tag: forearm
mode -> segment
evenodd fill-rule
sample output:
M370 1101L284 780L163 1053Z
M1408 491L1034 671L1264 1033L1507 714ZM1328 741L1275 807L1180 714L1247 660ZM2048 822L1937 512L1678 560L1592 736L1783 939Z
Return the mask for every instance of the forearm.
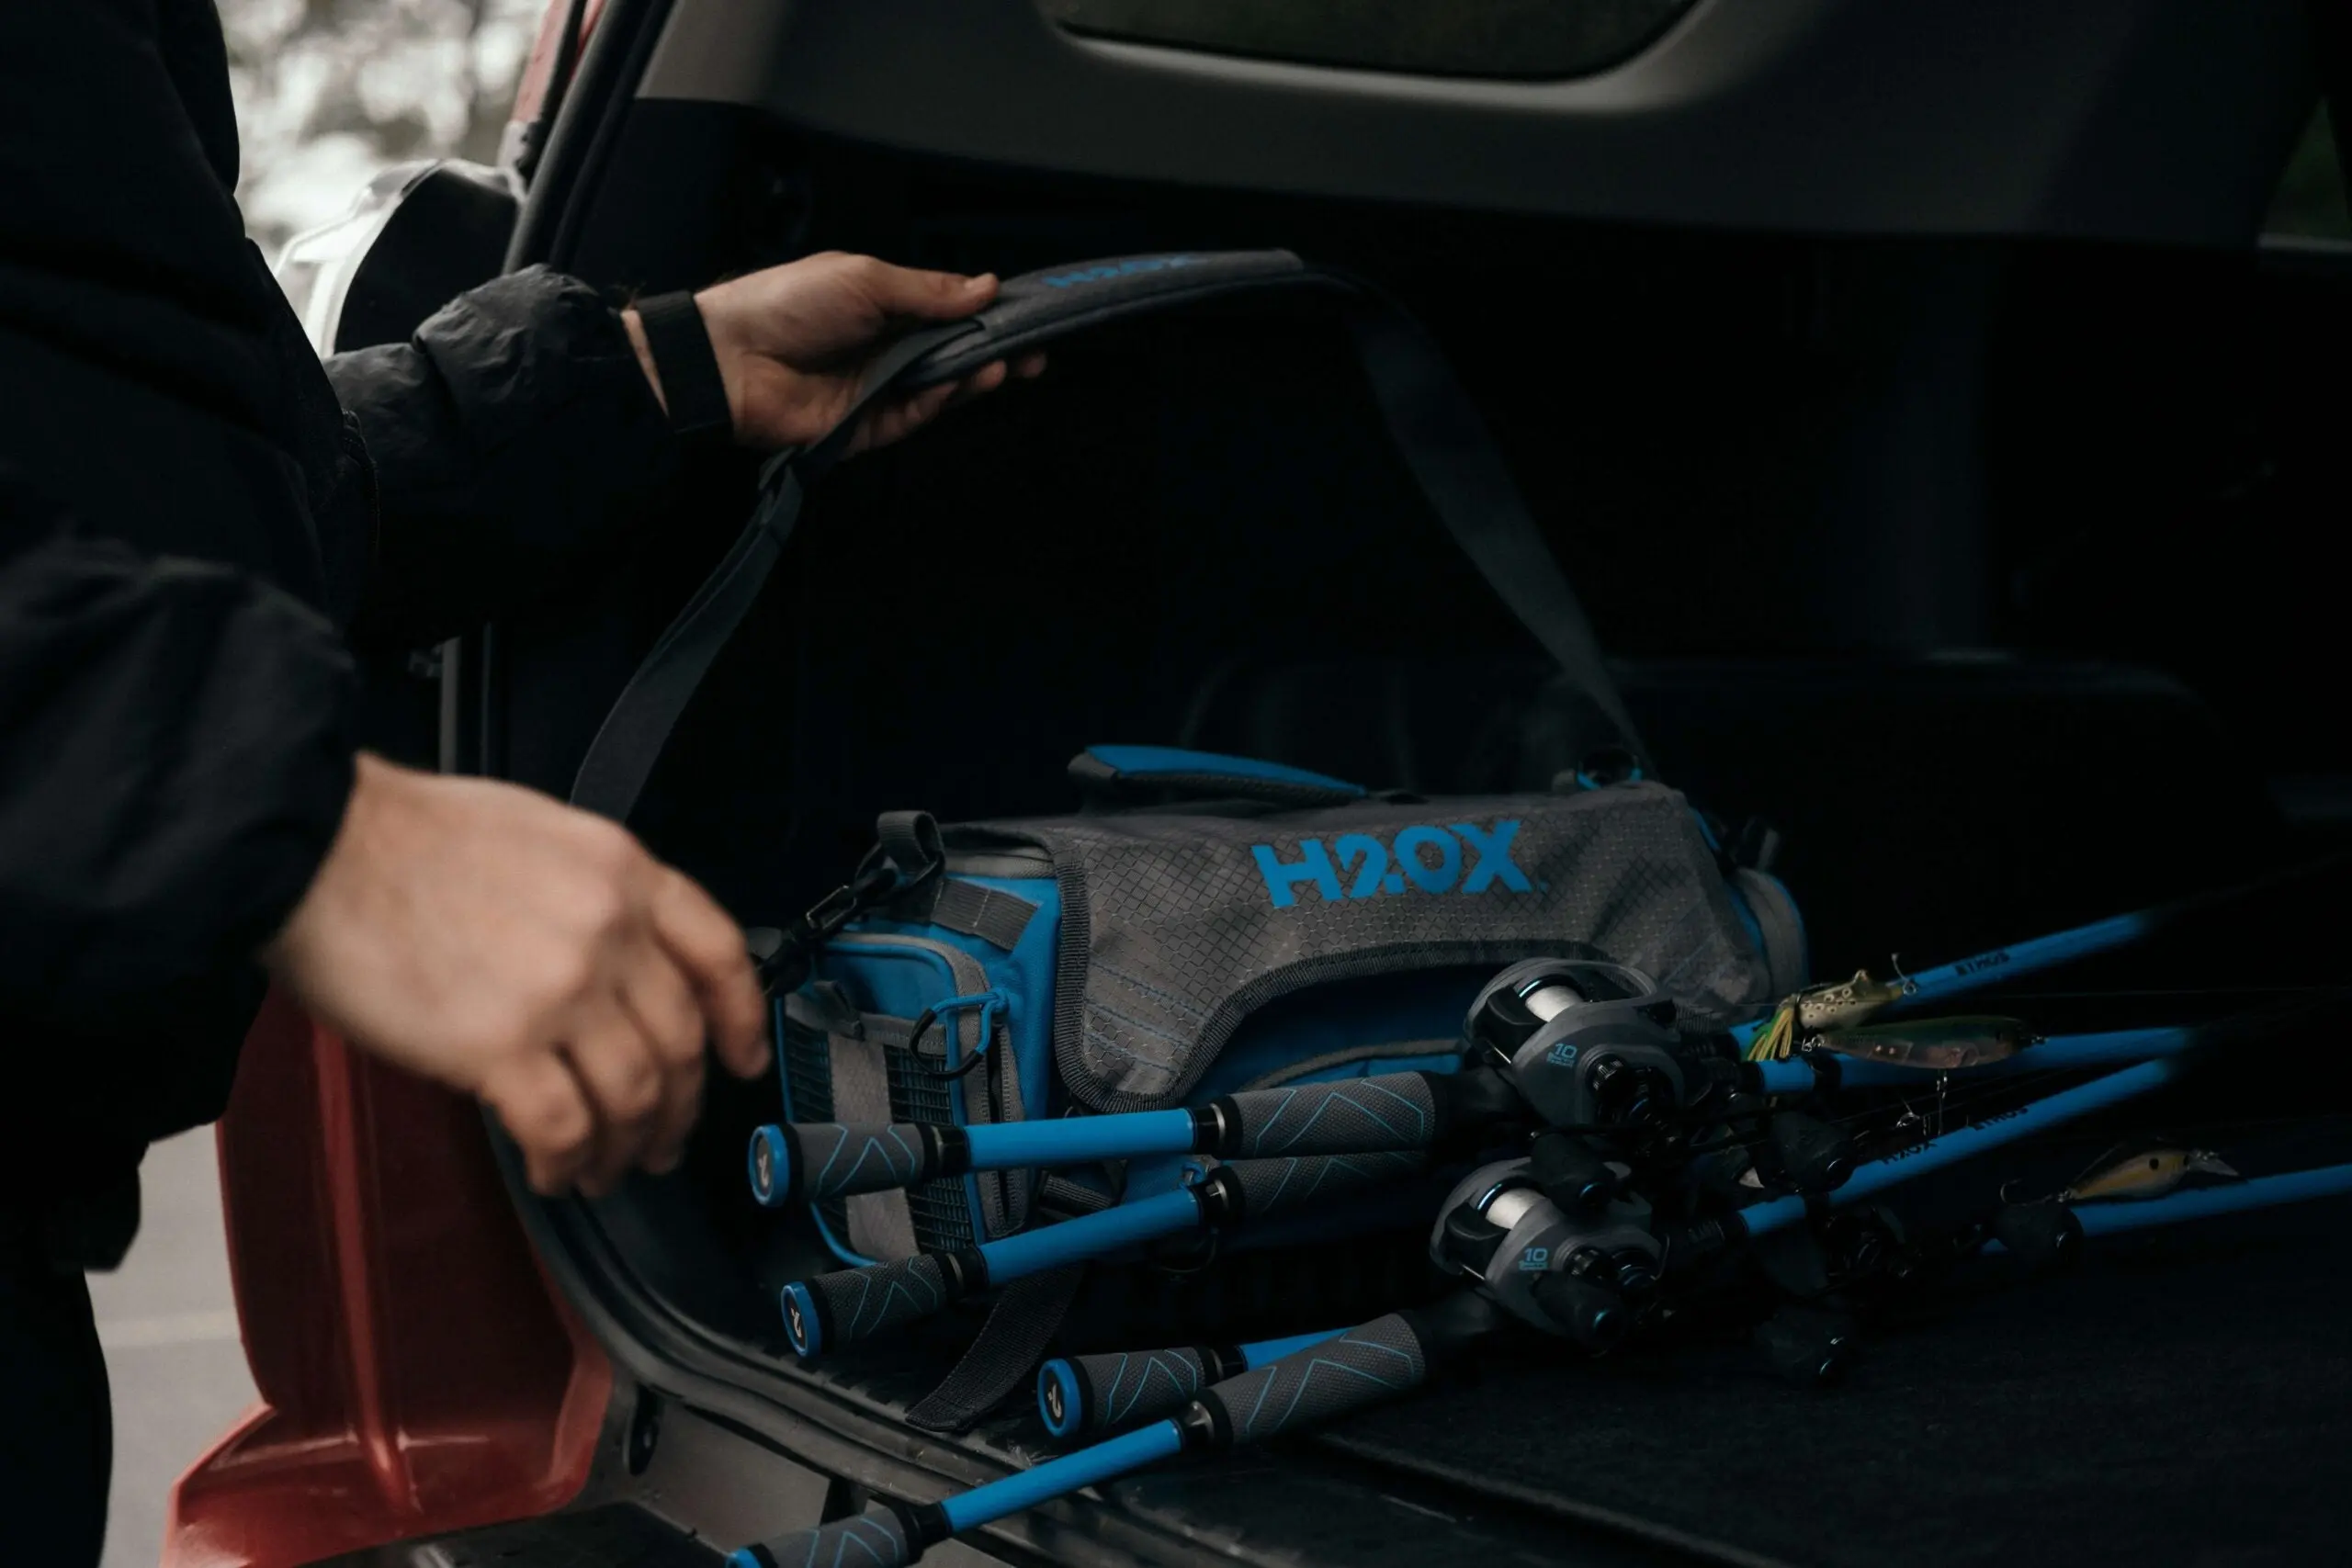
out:
M326 363L339 397L356 416L377 469L377 528L370 581L353 629L358 639L398 646L430 641L528 602L621 546L655 504L676 464L676 441L621 320L586 286L537 267L469 291L425 322L410 343L337 355Z

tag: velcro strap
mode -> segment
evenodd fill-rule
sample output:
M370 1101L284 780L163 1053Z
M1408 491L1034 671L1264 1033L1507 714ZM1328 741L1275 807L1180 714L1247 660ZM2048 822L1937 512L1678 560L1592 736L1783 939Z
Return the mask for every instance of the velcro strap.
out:
M986 887L950 876L927 885L916 897L892 905L886 912L894 919L928 923L978 939L1008 952L1017 945L1039 907L1036 903L1003 890Z
M683 439L733 433L733 421L721 372L703 318L692 293L677 292L642 299L635 307L660 378L672 430Z
M1025 1388L1069 1314L1085 1277L1085 1265L1074 1265L1021 1278L1003 1288L976 1337L944 1380L905 1415L908 1424L928 1431L959 1433L968 1429L1016 1388Z
M833 1080L834 1113L842 1120L856 1124L886 1124L895 1120L888 1087L885 1041L872 1037L882 1032L870 1025L859 1034L833 1032L828 1042ZM902 1190L854 1196L846 1201L848 1243L855 1252L876 1259L892 1260L911 1256L919 1251L908 1196Z

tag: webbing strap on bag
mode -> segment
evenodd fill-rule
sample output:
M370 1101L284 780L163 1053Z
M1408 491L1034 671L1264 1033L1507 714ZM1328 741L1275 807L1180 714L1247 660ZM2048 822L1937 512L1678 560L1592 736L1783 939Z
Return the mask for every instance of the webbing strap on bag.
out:
M1004 1286L976 1337L946 1377L905 1416L909 1425L934 1432L959 1433L967 1429L1014 1389L1032 1378L1074 1303L1085 1276L1084 1265L1075 1265L1023 1277Z
M760 501L744 532L647 655L585 752L571 792L572 804L620 821L630 816L671 734L708 670L754 603L794 529L806 491L842 457L863 412L884 395L940 384L1088 328L1208 300L1306 287L1339 297L1355 349L1394 443L1434 512L1498 597L1547 650L1638 763L1647 756L1605 664L1589 620L1530 514L1484 423L1435 344L1406 311L1363 280L1307 265L1286 251L1144 255L1050 269L1007 280L995 301L970 320L923 329L896 342L872 364L849 411L833 432L811 446L782 452L763 470Z

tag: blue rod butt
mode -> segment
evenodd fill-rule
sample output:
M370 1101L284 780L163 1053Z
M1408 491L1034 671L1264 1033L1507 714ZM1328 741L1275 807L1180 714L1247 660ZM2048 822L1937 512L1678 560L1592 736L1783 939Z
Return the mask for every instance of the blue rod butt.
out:
M789 1145L780 1127L772 1123L757 1127L751 1136L747 1151L747 1174L752 1196L763 1207L783 1207L786 1193L790 1190L792 1175Z
M791 1347L797 1355L805 1358L816 1356L822 1351L822 1332L814 1295L803 1282L794 1282L785 1286L780 1293L780 1305Z
M1083 1428L1086 1415L1082 1382L1067 1359L1057 1358L1047 1360L1039 1370L1037 1389L1040 1415L1048 1434L1057 1439Z

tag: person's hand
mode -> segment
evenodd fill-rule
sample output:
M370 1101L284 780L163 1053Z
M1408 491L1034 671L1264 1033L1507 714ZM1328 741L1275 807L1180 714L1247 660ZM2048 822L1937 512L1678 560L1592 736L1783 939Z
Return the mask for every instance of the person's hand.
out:
M536 1190L604 1192L637 1164L658 1172L675 1167L700 1107L706 1041L728 1068L749 1078L765 1068L764 1004L739 928L696 885L652 858L623 828L514 784L418 773L363 754L340 832L302 901L261 956L275 976L316 1018L358 1047L486 1101L521 1148Z
M911 326L963 319L987 305L996 295L997 278L900 268L871 257L829 252L724 282L696 293L695 299L721 372L738 443L763 450L811 443L829 434L847 412L865 365L878 347ZM1011 375L1032 378L1043 369L1043 355L1030 355L1012 367L998 361L958 381L882 400L865 412L848 450L853 454L899 440L954 403L996 389ZM626 311L624 322L659 398L660 379L635 311Z

